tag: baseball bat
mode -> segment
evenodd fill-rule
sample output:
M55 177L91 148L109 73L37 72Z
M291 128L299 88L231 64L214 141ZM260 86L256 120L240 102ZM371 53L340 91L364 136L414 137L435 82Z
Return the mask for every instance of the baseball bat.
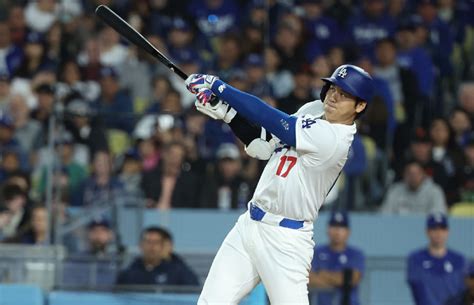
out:
M97 16L121 35L127 39L132 43L138 46L157 59L184 80L189 76L185 73L163 54L157 49L141 34L137 31L129 24L106 5L100 5L96 8L95 12Z
M97 16L121 35L126 38L132 43L138 46L157 59L185 81L189 76L184 72L162 53L157 49L141 34L137 31L128 23L106 5L100 5L96 8L95 12ZM212 106L218 104L218 98L214 95L210 102Z

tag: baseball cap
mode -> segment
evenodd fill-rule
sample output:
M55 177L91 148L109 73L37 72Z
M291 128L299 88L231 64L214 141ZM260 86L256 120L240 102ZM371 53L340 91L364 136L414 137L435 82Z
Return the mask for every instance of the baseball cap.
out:
M171 27L172 31L174 29L184 31L190 31L191 29L190 25L182 18L176 17L178 18L174 18L171 23Z
M110 230L110 223L107 219L103 217L99 217L99 218L94 219L88 224L88 228L90 229L101 226L102 227L109 228Z
M117 71L113 67L105 66L100 71L100 77L103 78L107 77L111 77L115 79L118 79L118 75Z
M244 65L246 66L244 67L263 67L264 65L264 61L262 56L258 54L254 53L253 53L249 55L248 56L245 61Z
M137 148L133 147L129 149L124 153L124 159L141 160L141 157Z
M333 211L335 212L331 212L331 213L328 225L331 226L345 227L349 227L349 217L347 212L343 211Z
M235 144L231 143L224 143L219 146L217 150L216 155L217 159L221 160L224 159L229 159L236 160L240 158L240 152L238 148Z
M53 86L51 84L45 83L41 83L43 84L39 84L35 89L35 92L38 93L54 94L55 91Z
M6 82L10 82L11 81L11 77L9 73L7 72L9 71L4 70L0 70L0 81Z
M25 39L26 43L36 44L40 44L43 42L43 38L41 34L33 31L28 33Z
M433 213L429 215L428 214L426 225L428 229L440 228L444 228L447 229L448 227L448 220L446 215L442 213Z
M12 117L5 113L1 113L0 111L0 126L1 126L9 128L13 128L14 126L14 122L12 118Z
M86 117L90 115L91 115L91 110L88 103L85 101L81 99L74 99L67 104L66 109L67 114L69 114L75 116Z

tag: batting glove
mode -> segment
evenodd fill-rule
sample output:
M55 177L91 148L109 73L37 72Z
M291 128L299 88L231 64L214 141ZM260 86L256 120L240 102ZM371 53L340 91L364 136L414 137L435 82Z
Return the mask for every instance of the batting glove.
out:
M191 74L185 81L186 88L192 93L194 94L198 94L201 89L211 89L213 84L218 78L218 77L210 75L202 74Z
M213 105L210 103L202 104L198 99L195 102L196 109L200 112L214 119L218 120L222 120L226 123L230 123L237 113L235 109L230 106L230 105L223 101L219 100L217 104Z

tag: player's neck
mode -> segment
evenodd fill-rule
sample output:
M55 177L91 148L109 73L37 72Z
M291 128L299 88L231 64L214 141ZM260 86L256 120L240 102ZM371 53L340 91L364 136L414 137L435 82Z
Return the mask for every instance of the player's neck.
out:
M330 249L334 252L343 252L346 248L346 244L343 243L339 244L333 243L329 245Z
M431 255L435 257L443 257L445 256L447 252L447 248L444 246L439 246L429 245L428 250Z

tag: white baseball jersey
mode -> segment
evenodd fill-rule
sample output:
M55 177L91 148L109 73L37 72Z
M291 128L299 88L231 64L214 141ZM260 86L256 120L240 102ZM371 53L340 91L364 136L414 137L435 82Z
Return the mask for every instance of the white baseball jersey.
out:
M276 147L261 176L251 201L253 203L267 212L296 220L303 220L311 223L317 218L318 212L323 203L326 196L335 182L345 163L356 131L356 125L333 124L321 118L323 114L323 105L321 101L317 100L304 105L293 116L297 116L296 127L296 147L291 147L280 142Z

